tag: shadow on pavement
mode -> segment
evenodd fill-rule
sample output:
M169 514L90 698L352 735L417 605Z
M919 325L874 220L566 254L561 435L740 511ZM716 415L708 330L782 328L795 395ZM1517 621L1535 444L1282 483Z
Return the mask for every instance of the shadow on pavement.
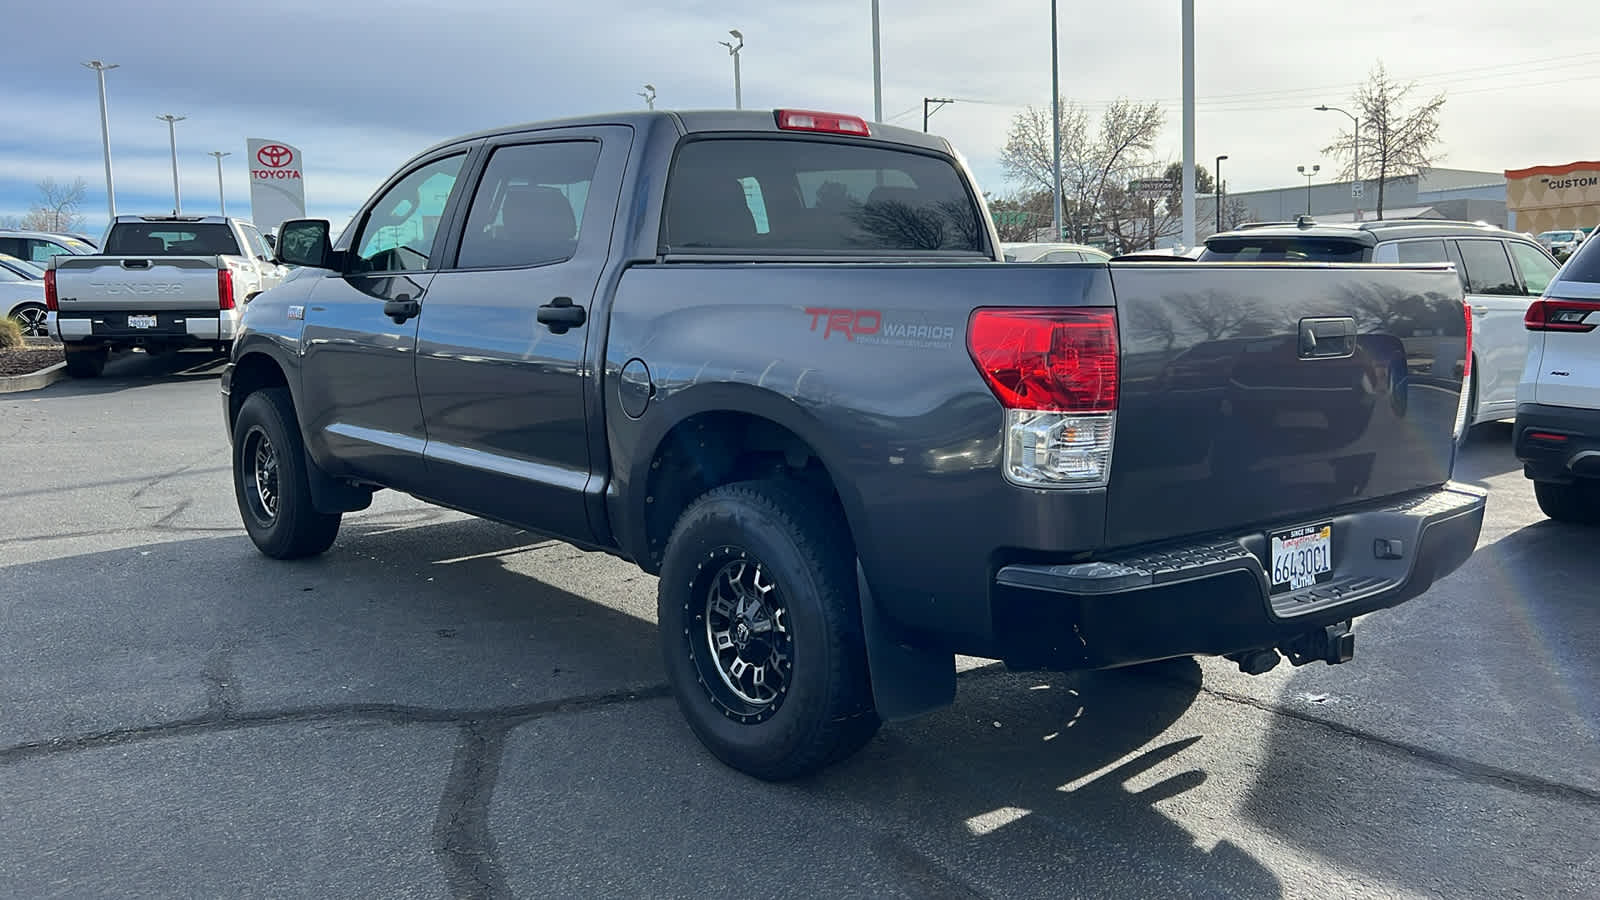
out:
M1459 481L1486 487L1488 478L1520 470L1522 464L1516 459L1512 446L1512 425L1508 422L1488 422L1474 428L1462 448L1458 451L1453 477Z
M1358 624L1356 659L1348 666L1297 669L1278 695L1277 704L1309 719L1332 723L1334 728L1276 715L1265 744L1266 765L1244 804L1248 816L1299 848L1346 868L1421 892L1460 896L1593 896L1595 822L1600 821L1600 666L1593 648L1600 629L1600 563L1594 530L1540 521L1480 548L1464 568L1417 600ZM1484 866L1486 858L1511 864Z
M156 384L184 382L218 378L227 362L227 356L208 351L185 351L156 355L141 352L113 353L102 375L96 378L68 378L44 389L40 396L83 396L108 393Z

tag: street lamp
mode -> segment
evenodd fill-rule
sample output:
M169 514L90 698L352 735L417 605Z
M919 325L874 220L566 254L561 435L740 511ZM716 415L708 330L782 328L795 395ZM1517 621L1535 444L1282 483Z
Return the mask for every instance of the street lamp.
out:
M874 121L880 123L883 117L880 31L879 0L871 0L873 63L874 99Z
M171 145L171 155L174 195L174 215L181 215L181 196L179 187L178 166L175 139L175 122L186 120L185 116L177 116L169 113L156 116L158 120L166 121L169 126L169 138Z
M1214 182L1214 198L1216 206L1216 230L1219 234L1223 229L1223 202L1222 183L1220 171L1222 162L1230 158L1226 155L1220 155L1215 158L1215 166L1213 174Z
M1060 105L1058 36L1057 35L1057 0L1051 0L1051 25L1050 30L1052 69L1052 122L1053 160L1052 179L1054 240L1058 241L1062 240L1063 216L1063 206L1061 182Z
M222 162L222 158L232 154L231 152L215 151L211 151L207 154L214 157L216 161L219 196L219 202L220 214L226 218L225 196L224 188Z
M101 124L109 220L114 222L116 217L111 157L110 152L105 77L105 72L118 67L118 64L107 64L100 60L93 60L81 65L96 71L98 80Z
M1320 171L1320 164L1314 164L1309 171L1304 165L1297 166L1297 171L1307 179L1306 196L1306 215L1310 216L1312 212L1311 193L1311 186L1313 177Z
M929 119L932 112L936 112L945 105L955 102L955 100L950 98L931 98L923 97L924 117L924 132L927 133L929 129ZM934 106L930 109L930 104L938 104Z
M730 29L729 34L738 41L737 45L727 41L719 41L720 44L728 48L729 52L733 59L734 67L734 77L736 109L742 109L742 95L740 69L740 58L739 54L744 45L744 40L741 32L736 29Z
M645 90L637 94L647 102L647 108L653 110L656 96L656 88L651 84L648 83L643 86Z
M1322 104L1313 109L1317 111L1334 111L1344 114L1353 121L1352 138L1353 161L1352 166L1352 182L1353 218L1356 222L1362 221L1361 196L1359 192L1361 188L1359 169L1359 157L1360 153L1359 136L1360 121L1357 116L1343 109Z

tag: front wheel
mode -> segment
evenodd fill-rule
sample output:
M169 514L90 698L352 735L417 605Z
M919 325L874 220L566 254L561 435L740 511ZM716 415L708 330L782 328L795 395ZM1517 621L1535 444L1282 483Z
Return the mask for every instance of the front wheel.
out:
M754 481L721 486L698 498L681 517L667 544L659 583L658 617L664 664L680 710L701 742L726 765L765 780L783 780L809 774L854 753L874 735L880 723L872 702L853 557L838 508L804 486L786 481Z
M1536 499L1540 508L1548 518L1560 522L1588 525L1600 525L1600 481L1580 479L1569 483L1535 481L1534 486Z
M253 392L243 403L234 425L233 468L236 498L244 525L255 546L265 555L279 559L290 559L321 554L332 545L343 517L337 513L319 513L313 504L307 468L309 464L299 432L290 395L286 388L272 388Z

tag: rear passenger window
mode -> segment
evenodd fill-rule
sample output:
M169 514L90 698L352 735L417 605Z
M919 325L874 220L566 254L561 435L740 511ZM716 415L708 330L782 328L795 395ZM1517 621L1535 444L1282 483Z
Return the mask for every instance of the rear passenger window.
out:
M576 253L589 187L596 169L601 144L594 141L566 141L502 147L493 152L473 200L457 260L459 268L508 267L546 265L566 261Z
M1467 277L1467 292L1471 294L1488 295L1520 295L1521 291L1511 267L1502 242L1497 240L1462 240L1457 243Z
M1423 240L1421 241L1404 241L1397 244L1398 262L1402 264L1433 264L1451 262L1443 240Z
M987 225L954 164L940 157L883 147L789 138L765 139L701 139L682 145L669 180L664 242L675 252L749 252L854 254L938 252L983 255Z
M1553 279L1557 270L1557 265L1540 249L1528 244L1513 241L1506 244L1515 263L1522 276L1527 293L1536 296L1541 295Z
M1600 244L1595 235L1591 235L1583 242L1560 270L1560 280L1592 284L1600 283L1600 251L1595 250Z

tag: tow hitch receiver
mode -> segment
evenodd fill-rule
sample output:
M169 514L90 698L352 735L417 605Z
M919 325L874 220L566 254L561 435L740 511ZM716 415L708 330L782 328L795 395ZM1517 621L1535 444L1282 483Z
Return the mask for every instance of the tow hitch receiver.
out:
M1351 621L1347 620L1303 633L1287 642L1280 648L1287 659L1296 667L1320 660L1331 665L1351 661L1354 653L1354 638Z

